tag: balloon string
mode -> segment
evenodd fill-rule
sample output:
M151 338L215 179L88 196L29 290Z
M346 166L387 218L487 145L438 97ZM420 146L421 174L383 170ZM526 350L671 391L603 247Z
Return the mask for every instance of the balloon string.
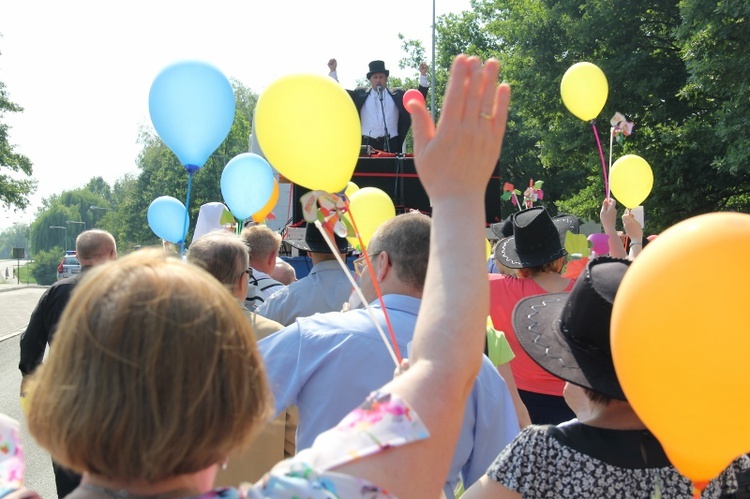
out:
M317 219L314 223L318 229L342 268L345 274L352 285L354 290L364 305L366 310L379 333L396 367L400 366L401 357L394 352L373 311L366 299L362 293L360 288L354 280L349 270L343 261L337 248L326 231ZM384 307L382 307L383 312L387 320L387 313Z
M392 344L399 362L396 367L399 367L402 358L389 317L378 282L374 274L369 256L363 243L347 198L344 198L344 201L346 209L349 214L349 218L355 231L356 236L365 259L366 265L377 296L384 314Z
M608 174L611 178L612 160L613 141L614 135L614 127L611 127L610 130L609 156ZM609 197L609 190L607 193L607 197Z
M606 164L602 147L597 128L596 127L596 122L592 119L591 123L594 134L597 144L599 152L602 165L606 196L607 200L610 196L610 192Z
M192 181L193 175L192 171L188 170L188 181L186 199L186 214L183 229L183 235L182 240L180 243L180 256L182 257L184 253L185 238L186 238L190 220L189 211Z

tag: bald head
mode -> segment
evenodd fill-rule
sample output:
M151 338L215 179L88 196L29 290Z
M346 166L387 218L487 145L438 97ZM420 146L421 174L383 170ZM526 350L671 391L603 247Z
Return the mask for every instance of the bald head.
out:
M117 258L117 252L115 239L109 232L98 229L93 229L80 233L76 240L76 249L77 255L82 267L92 266L102 264Z

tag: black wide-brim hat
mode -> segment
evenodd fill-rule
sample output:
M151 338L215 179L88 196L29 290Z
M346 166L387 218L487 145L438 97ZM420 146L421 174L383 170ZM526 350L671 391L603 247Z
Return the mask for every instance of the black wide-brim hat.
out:
M369 71L365 77L369 80L372 75L376 73L384 73L387 78L389 75L389 71L385 67L384 61L380 60L376 60L369 63Z
M512 217L513 235L500 240L496 248L495 257L500 263L511 269L516 269L538 267L551 262L567 254L563 245L565 232L561 233L547 212L544 207L534 207L515 213ZM567 220L564 224L567 228Z
M513 313L513 322L516 335L523 349L537 364L550 373L564 380L616 399L627 400L616 375L610 344L610 322L614 298L621 281L631 262L604 256L590 261L570 292L541 295L524 298L516 304Z
M569 215L559 215L552 218L553 222L558 229L563 247L565 243L565 239L568 231L574 234L579 234L580 230L580 221L577 216ZM512 214L499 223L490 224L490 228L494 234L500 238L505 238L513 235L513 229Z
M304 241L292 240L286 240L290 245L301 250L317 253L333 254L319 229L313 223L307 223L305 237ZM346 239L335 234L335 244L341 253L347 253L351 250Z

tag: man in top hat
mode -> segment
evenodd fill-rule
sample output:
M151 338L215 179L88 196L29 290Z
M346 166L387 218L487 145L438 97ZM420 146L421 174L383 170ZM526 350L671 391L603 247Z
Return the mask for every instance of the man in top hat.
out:
M257 313L286 326L292 324L297 318L325 312L340 311L349 298L352 288L349 280L320 232L314 224L308 224L304 242L288 241L291 245L307 252L314 265L307 276L275 292L258 308ZM343 259L349 250L346 239L335 235L335 243Z
M370 83L370 88L360 87L347 91L352 98L360 116L362 131L362 145L369 145L376 149L393 153L398 153L402 151L404 141L411 124L410 114L405 110L403 103L404 90L399 88L388 88L389 70L386 69L384 61L376 60L369 63L369 70L366 75ZM418 68L420 72L418 89L426 99L429 84L427 74L428 66L423 61ZM337 81L337 59L330 59L328 63L329 75Z

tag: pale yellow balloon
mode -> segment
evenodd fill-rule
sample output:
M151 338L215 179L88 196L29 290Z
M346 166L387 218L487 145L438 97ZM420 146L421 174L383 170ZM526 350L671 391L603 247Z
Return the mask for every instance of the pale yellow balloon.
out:
M332 193L343 191L351 177L358 160L361 138L361 127L358 113L349 95L336 81L326 76L306 74L284 76L273 82L260 96L256 108L255 120L259 144L270 164L290 181L312 190L321 190Z
M379 226L384 222L396 216L395 207L392 200L389 195L380 189L373 187L364 187L353 193L350 199L349 208L351 215L345 213L345 216L354 221L358 230L365 250L369 244L370 240ZM359 242L355 236L351 235L346 238L352 246L357 247Z
M631 209L642 204L652 190L654 179L652 169L646 160L639 156L630 154L620 157L612 166L609 181L610 188L615 198L626 207Z
M345 191L345 195L350 198L352 194L353 194L359 190L359 187L355 183L350 181L347 185Z
M737 457L750 451L750 418L746 415L750 402L750 376L747 369L750 338L746 325L750 322L750 266L743 264L750 253L750 215L734 213L712 213L688 219L668 229L646 247L629 268L619 288L613 307L611 338L613 358L619 380L626 396L637 414L662 444L671 461L682 474L697 484L713 479ZM710 266L709 272L693 271L701 264Z
M588 62L580 62L571 66L564 75L561 82L561 94L564 104L573 115L585 121L589 121L595 119L603 109L608 96L608 85L606 77L600 67Z

